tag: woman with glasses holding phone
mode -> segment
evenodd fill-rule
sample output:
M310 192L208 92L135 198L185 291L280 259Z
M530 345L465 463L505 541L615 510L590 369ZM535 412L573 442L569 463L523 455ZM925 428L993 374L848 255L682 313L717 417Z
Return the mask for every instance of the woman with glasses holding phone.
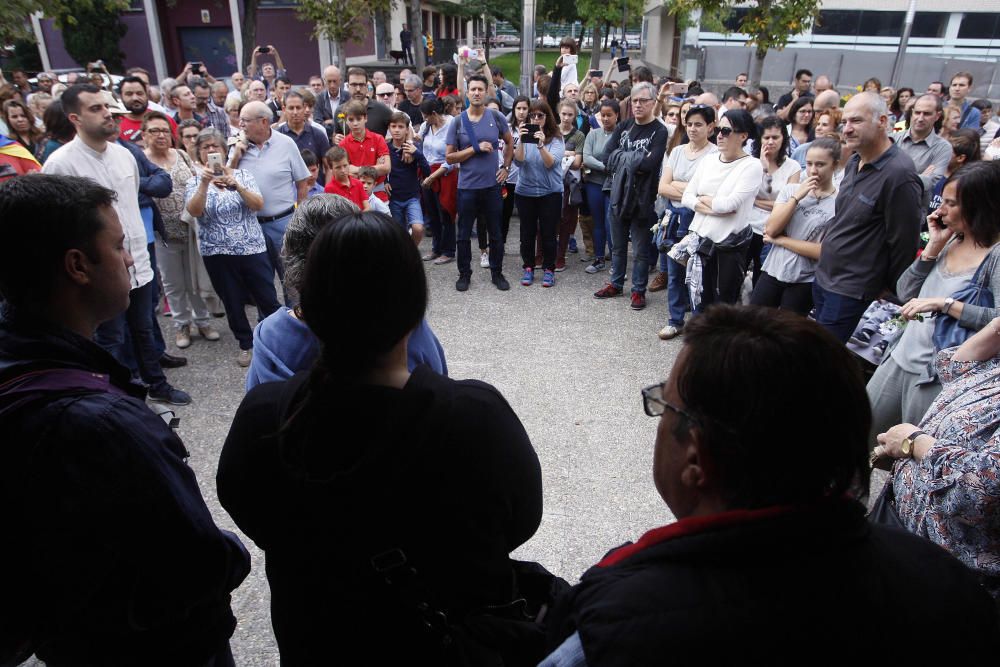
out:
M717 302L734 304L738 302L746 270L746 253L753 236L750 226L750 214L763 174L761 162L744 151L747 141L752 139L757 144L757 129L750 112L741 109L728 111L718 122L717 143L719 151L702 159L681 199L682 206L696 211L689 230L710 244L702 242L699 251L704 255L700 303L695 305L696 312L701 312L708 306Z
M522 285L531 286L534 280L536 239L540 238L542 250L543 287L553 287L556 264L556 239L560 223L563 192L563 175L562 160L564 153L563 138L551 109L545 100L535 100L530 105L526 123L518 127L515 142L514 160L519 169L515 193L520 219L520 245L523 267Z
M763 170L763 176L751 212L751 225L754 235L748 250L748 263L752 263L752 283L756 286L761 274L761 267L767 255L768 248L763 243L764 228L779 193L786 184L799 183L801 168L797 161L790 159L790 141L784 122L776 116L769 116L760 123L761 139L754 143L752 155L760 160Z

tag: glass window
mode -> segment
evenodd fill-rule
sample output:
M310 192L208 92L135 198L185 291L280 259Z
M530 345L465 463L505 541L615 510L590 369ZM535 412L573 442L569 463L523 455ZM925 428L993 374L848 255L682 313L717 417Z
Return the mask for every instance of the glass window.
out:
M858 35L863 36L892 37L900 37L905 19L905 12L900 12L862 11Z
M911 37L936 38L943 37L949 14L940 12L916 12L911 32Z
M857 36L861 17L861 11L841 10L821 10L819 19L814 26L812 32L817 35Z
M961 22L958 37L961 39L992 39L997 38L1000 31L1000 18L997 14L965 13Z
M749 12L749 8L734 8L723 22L723 24L729 32L739 32L740 24Z

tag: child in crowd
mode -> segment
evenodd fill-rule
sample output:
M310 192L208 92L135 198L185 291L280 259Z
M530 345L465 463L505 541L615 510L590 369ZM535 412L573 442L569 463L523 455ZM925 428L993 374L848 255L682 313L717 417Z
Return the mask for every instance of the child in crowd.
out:
M361 182L350 174L350 165L346 151L341 146L333 146L327 152L324 159L324 165L329 179L323 191L327 193L341 195L354 203L363 210L369 210L368 198Z
M383 201L373 194L373 190L378 178L378 173L374 167L367 166L360 168L358 175L358 180L360 180L368 197L368 201L371 210L386 214L391 215L389 204Z
M414 243L419 245L424 233L424 221L421 203L421 174L428 176L431 172L430 166L422 153L409 137L410 120L408 115L396 110L390 117L389 130L391 141L390 151L391 167L388 179L391 190L389 204L391 215L397 223L409 229Z
M324 192L324 185L319 182L320 168L319 161L315 153L308 149L302 149L300 152L310 174L308 180L309 188L307 197L311 197Z
M374 166L379 176L375 188L375 195L384 202L388 202L389 198L384 188L386 177L390 171L389 149L383 137L366 129L367 111L364 103L354 100L343 106L349 133L345 136L336 135L333 142L345 150L349 161L349 174L357 178L359 169L366 166Z

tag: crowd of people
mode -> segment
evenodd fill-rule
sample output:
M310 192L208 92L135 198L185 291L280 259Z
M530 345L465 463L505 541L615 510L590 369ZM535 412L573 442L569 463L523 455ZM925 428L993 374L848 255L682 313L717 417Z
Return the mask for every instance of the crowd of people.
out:
M221 340L211 321L224 316L237 343L247 391L223 447L216 482L222 507L266 555L273 624L283 663L326 663L333 643L363 647L367 662L571 666L652 663L681 646L739 659L800 655L794 637L818 641L846 660L869 640L858 611L874 617L888 636L946 625L964 657L985 658L1000 639L1000 308L1000 127L987 100L969 100L974 75L962 71L917 93L869 80L844 102L827 77L803 69L776 103L742 73L720 95L615 58L609 71L580 72L576 41L566 38L553 69L536 68L530 90L520 91L496 68L467 57L389 81L383 72L332 66L296 87L273 46L256 47L248 71L217 80L198 62L156 85L137 67L115 82L97 67L76 82L16 71L0 88L0 225L8 241L0 247L0 429L9 434L0 525L31 549L5 549L2 586L12 601L0 615L0 665L36 655L48 664L232 665L229 641L236 624L229 597L250 571L249 555L238 537L215 526L172 426L143 403L190 404L163 371L187 362L169 352L156 314L169 315L176 349ZM641 390L645 413L658 419L652 482L678 521L611 551L572 587L540 566L510 558L538 529L542 511L541 468L529 436L500 392L483 382L449 379L445 351L425 318L428 273L455 262L458 292L467 292L480 267L502 293L511 288L503 269L516 209L520 286L553 288L575 254L602 302L629 292L629 308L643 310L649 293L665 292L663 341L683 336L681 352L663 382ZM847 346L867 344L873 332L861 326L872 309L889 312L896 333L868 381ZM363 291L344 289L377 261L389 286L376 310ZM886 487L869 500L871 468L890 470ZM737 641L712 643L721 619Z

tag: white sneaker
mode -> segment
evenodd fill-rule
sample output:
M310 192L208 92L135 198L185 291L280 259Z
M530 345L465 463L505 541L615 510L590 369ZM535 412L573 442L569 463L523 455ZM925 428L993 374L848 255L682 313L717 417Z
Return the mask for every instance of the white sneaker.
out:
M483 268L490 268L489 252L484 250L481 254L480 266Z
M673 326L669 324L658 332L658 337L663 340L669 340L677 336L681 333L681 328Z

